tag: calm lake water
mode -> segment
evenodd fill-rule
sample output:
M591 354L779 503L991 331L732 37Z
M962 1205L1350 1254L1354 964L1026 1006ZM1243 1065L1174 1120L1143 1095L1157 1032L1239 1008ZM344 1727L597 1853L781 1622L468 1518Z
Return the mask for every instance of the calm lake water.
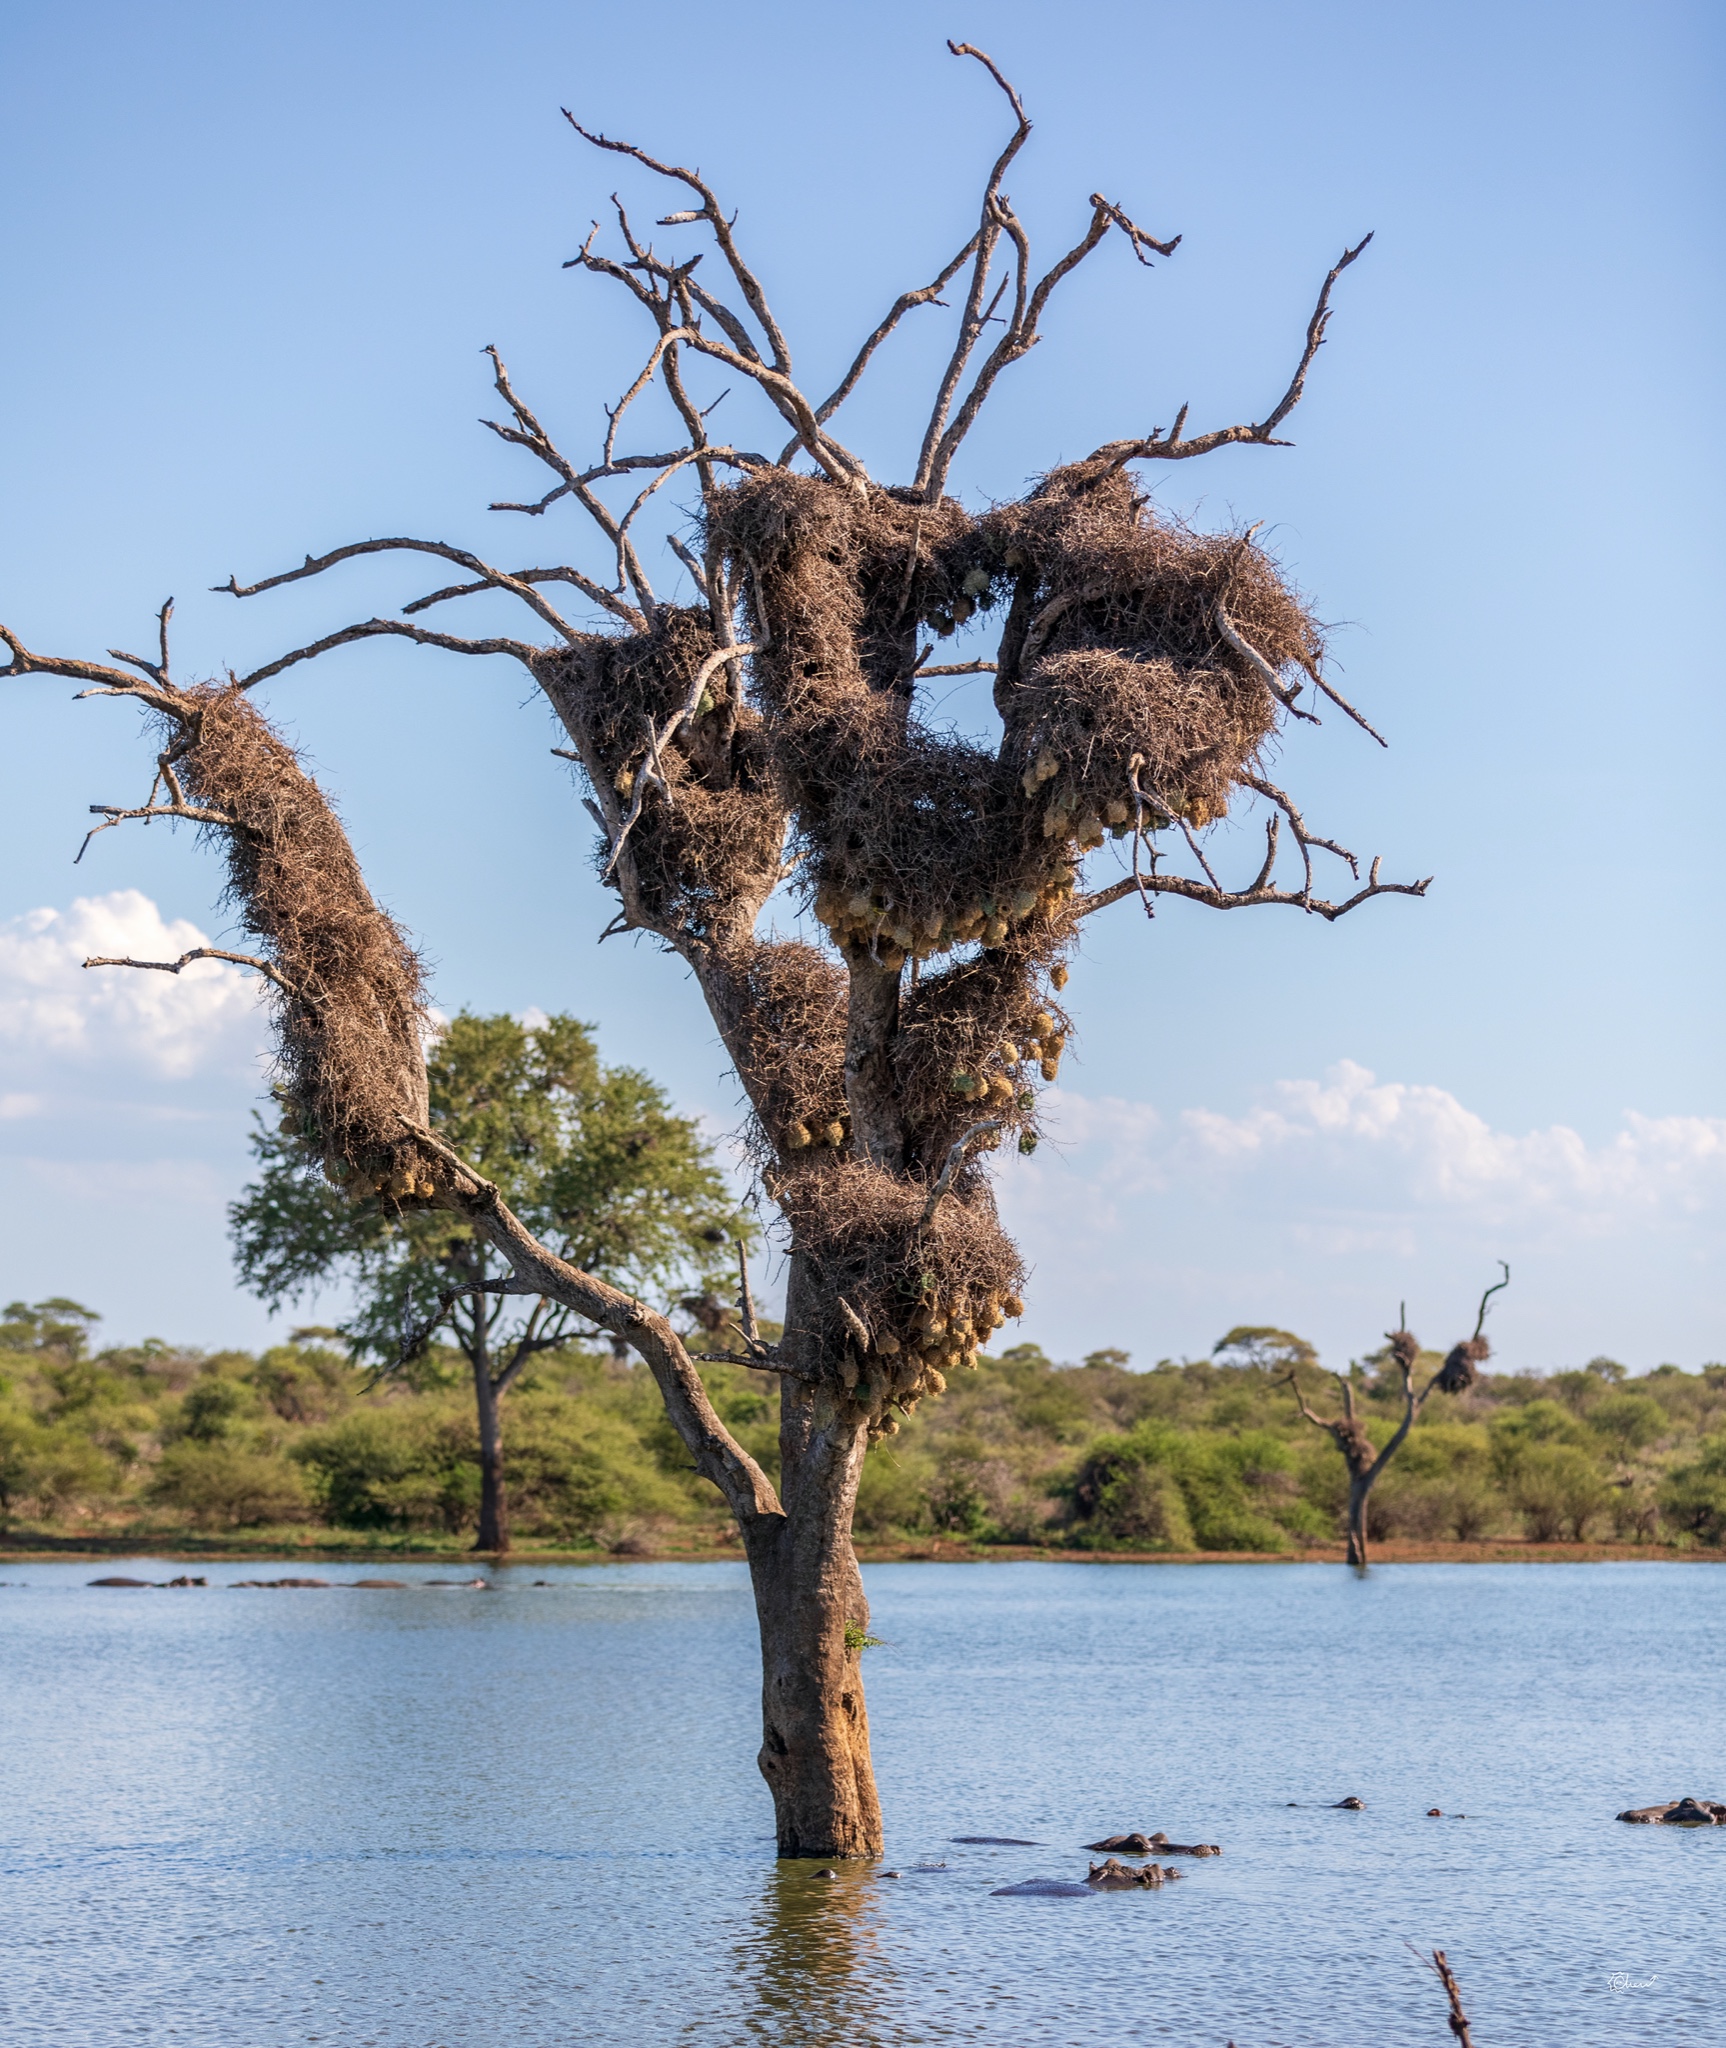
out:
M1483 2048L1726 2042L1726 1832L1625 1828L1615 1811L1681 1794L1726 1798L1726 1571L1710 1565L1386 1566L1361 1583L1337 1566L888 1565L866 1571L879 1636L865 1658L891 1866L905 1875L775 1864L768 1799L752 1764L758 1733L752 1607L740 1565L504 1570L489 1593L425 1586L449 1568L395 1567L408 1592L222 1590L269 1567L208 1567L209 1591L90 1591L100 1569L166 1579L185 1566L0 1566L0 2038L11 2048L148 2043L247 2048L314 2042L400 2048L782 2044L1303 2044L1365 2048L1449 2042L1441 1992L1404 1943L1447 1948ZM1086 1839L1156 1827L1225 1848L1163 1892L1043 1899L990 1896L1022 1878L1083 1876ZM1036 1848L960 1847L962 1834L1031 1836Z

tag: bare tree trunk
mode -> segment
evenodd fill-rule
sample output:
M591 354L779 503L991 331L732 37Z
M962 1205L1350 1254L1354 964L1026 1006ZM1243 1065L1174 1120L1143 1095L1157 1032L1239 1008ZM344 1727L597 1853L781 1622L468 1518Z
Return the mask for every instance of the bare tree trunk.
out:
M782 1390L780 1496L784 1514L757 1518L745 1531L757 1608L763 1664L763 1739L757 1762L774 1798L779 1854L784 1857L875 1857L883 1852L881 1817L872 1768L861 1665L869 1612L851 1539L852 1517L867 1444L867 1419L828 1383L812 1387L787 1378ZM800 1310L810 1290L805 1262L793 1260L787 1323L811 1326Z
M1348 1505L1347 1563L1364 1569L1368 1562L1367 1539L1367 1508L1371 1490L1378 1473L1374 1471L1351 1475Z
M492 1380L488 1356L482 1348L474 1357L473 1364L479 1432L482 1485L478 1533L473 1548L481 1552L504 1553L511 1547L503 1463L498 1391Z

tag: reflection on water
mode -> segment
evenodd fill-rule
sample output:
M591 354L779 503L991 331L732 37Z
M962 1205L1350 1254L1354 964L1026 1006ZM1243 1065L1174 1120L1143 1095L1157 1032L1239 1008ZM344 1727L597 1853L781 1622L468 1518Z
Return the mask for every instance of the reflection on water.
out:
M754 1767L759 1694L750 1593L741 1565L502 1571L495 1593L416 1585L400 1591L226 1589L284 1568L236 1567L206 1589L94 1592L91 1567L9 1566L0 1599L0 2041L8 2048L289 2048L653 2048L1112 2048L1123 2039L1189 2048L1434 2048L1447 2037L1442 1997L1404 1945L1443 1946L1461 1977L1478 2040L1495 2048L1715 2048L1726 1991L1716 1926L1726 1886L1726 1831L1623 1828L1617 1810L1683 1794L1725 1797L1726 1575L1717 1565L1377 1568L1364 1582L1333 1566L1120 1567L1034 1565L870 1567L867 1590L883 1637L866 1664L891 1869L775 1863L769 1802ZM1075 1897L997 1897L1024 1879L1082 1877L1086 1842L1134 1828L1224 1845L1163 1891ZM110 1568L165 1580L175 1568L147 1561Z
M882 2037L875 2031L874 2012L892 2006L891 1967L883 1955L877 1893L884 1880L872 1866L794 1861L776 1865L764 1873L746 1930L734 1946L732 1998L750 2039L792 2044L852 2042L870 2048ZM701 2041L703 2021L690 2027L689 2038Z

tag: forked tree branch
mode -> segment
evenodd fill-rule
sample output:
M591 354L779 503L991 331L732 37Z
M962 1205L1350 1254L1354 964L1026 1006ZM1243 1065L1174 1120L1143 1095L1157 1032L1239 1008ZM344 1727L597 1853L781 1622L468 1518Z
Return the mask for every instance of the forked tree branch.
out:
M526 604L567 643L573 644L582 638L578 630L538 594L533 585L494 568L467 551L439 542L399 537L346 544L318 558L308 555L302 567L265 578L249 586L240 586L234 576L214 590L242 599L320 574L349 559L373 553L401 551L431 554L454 562L474 575L484 586L513 594ZM258 671L259 677L271 671Z
M695 172L658 161L636 145L615 140L584 128L566 107L562 113L576 132L599 149L628 156L667 180L683 183L698 195L702 203L698 209L668 217L661 225L706 221L771 349L774 368L789 375L791 364L789 349L784 336L772 314L759 281L742 258L731 232L733 223L726 218L714 193Z
M541 1295L634 1346L649 1366L673 1422L701 1473L717 1487L742 1526L783 1513L773 1487L755 1460L738 1444L717 1415L691 1356L664 1315L566 1262L537 1239L513 1213L496 1186L428 1128L404 1116L400 1120L422 1146L453 1169L459 1178L444 1199L455 1212L467 1218L506 1260L524 1291Z
M104 817L106 822L87 831L73 865L79 864L92 839L122 822L134 819L172 818L232 829L238 829L236 820L223 813L201 807L176 802L165 805L148 804L140 807L124 807L108 805L90 805L90 812Z
M1484 1323L1491 1297L1509 1285L1511 1276L1510 1269L1507 1262L1499 1260L1504 1278L1485 1289L1481 1298L1473 1338L1477 1340L1483 1335Z
M892 333L905 313L923 304L946 304L938 295L977 248L978 236L974 235L929 285L903 293L883 320L865 341L840 383L815 412L817 423L824 423L845 402L860 380L875 352ZM782 450L779 459L781 465L788 462L801 444L800 436Z
M294 650L236 680L238 688L247 689L299 663L317 657L341 645L375 636L392 636L469 655L506 654L529 666L540 652L530 644L504 637L468 638L450 635L392 620L373 618L340 630L306 646Z
M1003 1127L999 1119L986 1119L973 1124L950 1146L946 1159L936 1180L930 1188L919 1220L925 1226L932 1222L966 1156L971 1143L987 1133L998 1131Z
M1373 860L1367 885L1339 903L1270 886L1262 879L1244 891L1229 891L1174 875L1131 876L1077 900L1075 915L1087 916L1135 893L1170 894L1220 910L1271 905L1294 907L1333 922L1372 898L1384 895L1424 896L1433 878L1429 877L1411 884L1379 883L1380 860Z
M1281 680L1274 666L1239 633L1229 618L1224 604L1219 600L1215 608L1215 618L1218 629L1226 644L1252 668L1279 703L1294 717L1316 724L1320 722L1314 715L1297 706L1294 694Z
M1157 428L1146 438L1110 442L1093 451L1089 461L1110 459L1117 464L1138 460L1181 460L1203 455L1223 446L1246 443L1268 446L1290 445L1276 439L1275 431L1303 397L1307 374L1325 338L1331 316L1330 295L1339 276L1360 257L1374 237L1370 231L1359 243L1346 250L1326 276L1307 329L1304 349L1294 374L1283 396L1262 421L1213 430L1188 439L1183 434L1188 408L1183 404L1168 434Z
M287 993L292 993L292 987L272 963L261 957L209 947L191 949L174 961L152 961L123 957L93 956L82 961L83 968L120 967L161 971L177 975L192 962L207 959L248 967L258 972Z

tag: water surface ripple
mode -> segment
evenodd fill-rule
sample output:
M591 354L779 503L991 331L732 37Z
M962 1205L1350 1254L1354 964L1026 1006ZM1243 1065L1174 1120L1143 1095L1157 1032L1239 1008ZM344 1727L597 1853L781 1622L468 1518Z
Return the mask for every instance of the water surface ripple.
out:
M878 1636L866 1666L893 1881L868 1868L777 1864L760 1780L752 1603L740 1565L508 1569L486 1593L424 1585L449 1570L397 1566L407 1591L225 1591L270 1567L210 1567L208 1591L90 1591L99 1568L165 1579L184 1566L5 1566L0 1598L0 2038L11 2048L197 2043L197 2048L656 2048L877 2048L1064 2048L1138 2041L1286 2048L1409 2048L1448 2041L1441 1994L1403 1944L1445 1947L1464 1984L1481 2048L1612 2048L1726 2041L1726 1834L1618 1826L1617 1809L1684 1794L1726 1799L1726 1572L1706 1565L1389 1566L1358 1582L1338 1566L882 1565L866 1570ZM1225 1848L1161 1893L996 1898L997 1886L1084 1874L1083 1841L1156 1827ZM964 1834L1032 1837L1037 1848L957 1844Z

